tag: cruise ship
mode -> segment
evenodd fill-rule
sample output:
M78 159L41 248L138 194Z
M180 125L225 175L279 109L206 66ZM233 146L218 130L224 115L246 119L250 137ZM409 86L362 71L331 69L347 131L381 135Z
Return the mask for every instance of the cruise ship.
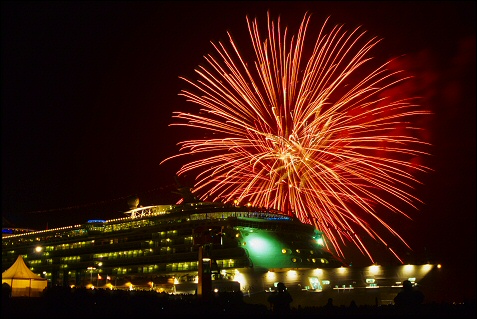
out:
M293 304L303 306L324 305L328 298L333 298L336 304L347 304L352 300L362 304L392 304L392 298L400 289L402 281L410 280L417 285L438 265L404 265L389 267L375 265L360 268L350 267L326 249L326 237L311 225L301 223L298 219L279 211L248 206L238 206L222 203L197 201L180 204L139 207L132 206L121 218L106 220L89 220L82 224L38 231L29 230L16 233L4 229L2 236L2 271L8 269L20 254L31 271L48 279L49 285L108 289L153 290L158 292L196 294L205 296L223 291L241 291L246 302L267 304L268 294L274 291L278 282L283 282L293 296Z

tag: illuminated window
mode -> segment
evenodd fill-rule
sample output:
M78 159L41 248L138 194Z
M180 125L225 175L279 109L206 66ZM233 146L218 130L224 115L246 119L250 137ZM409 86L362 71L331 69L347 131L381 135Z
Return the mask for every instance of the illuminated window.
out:
M189 245L193 243L193 237L191 236L186 237L184 239L184 243L187 245Z
M160 249L160 253L163 254L167 254L171 253L172 250L171 247L161 247Z

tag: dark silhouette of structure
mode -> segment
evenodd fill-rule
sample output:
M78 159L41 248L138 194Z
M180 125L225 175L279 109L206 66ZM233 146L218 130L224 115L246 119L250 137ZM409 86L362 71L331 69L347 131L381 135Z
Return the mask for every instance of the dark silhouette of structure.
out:
M224 292L213 295L208 303L201 302L196 294L172 294L147 290L113 290L100 288L96 289L88 289L84 287L51 286L46 288L41 296L37 298L9 298L2 293L1 318L70 318L74 319L101 318L129 319L138 317L143 318L216 318L239 319L250 318L271 319L275 318L288 319L359 319L410 319L431 318L435 319L460 318L475 318L475 302L455 303L423 303L417 311L408 311L394 305L360 305L356 308L353 306L333 305L333 300L329 300L329 305L305 307L292 308L288 314L278 311L273 312L264 305L244 302L242 292Z
M424 300L424 296L422 292L413 288L412 284L408 279L403 282L403 290L398 293L394 299L395 305L399 307L417 307L422 304Z
M268 301L270 304L272 312L279 314L285 314L290 312L290 305L293 300L293 299L283 283L280 281L277 285L277 290L273 294L268 297Z

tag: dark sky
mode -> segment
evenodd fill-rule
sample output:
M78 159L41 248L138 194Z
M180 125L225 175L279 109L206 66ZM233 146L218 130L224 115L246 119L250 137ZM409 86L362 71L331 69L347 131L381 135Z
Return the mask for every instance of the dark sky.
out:
M176 202L178 197L172 193L175 173L180 165L174 161L159 165L162 160L179 152L176 143L187 136L183 131L168 127L174 110L184 109L188 104L178 93L186 85L178 76L193 77L195 67L204 62L203 55L213 52L210 41L227 40L226 30L248 46L249 38L245 16L256 17L265 25L267 9L295 32L305 12L312 12L312 23L318 27L330 15L332 24L344 24L349 30L361 25L371 34L385 39L378 47L383 58L406 54L408 66L422 84L419 91L434 114L428 128L433 148L429 164L435 171L423 177L424 186L416 190L425 203L412 213L414 221L401 226L403 235L417 252L426 252L438 259L452 260L471 249L470 265L475 268L476 161L475 118L475 2L441 1L377 2L179 2L40 2L1 1L2 107L2 215L15 226L43 228L48 224L50 228L84 221L91 218L115 218L127 209L126 199L137 194L143 206Z

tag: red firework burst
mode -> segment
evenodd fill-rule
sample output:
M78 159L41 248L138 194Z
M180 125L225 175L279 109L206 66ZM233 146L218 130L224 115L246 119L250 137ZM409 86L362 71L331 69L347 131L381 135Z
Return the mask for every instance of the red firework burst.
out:
M372 60L368 53L381 41L376 38L367 39L359 28L349 32L338 26L330 28L324 23L311 47L305 47L305 37L311 16L305 15L296 35L290 38L286 28L282 29L279 19L272 21L268 15L268 34L262 39L257 21L247 19L255 60L253 64L248 64L229 33L229 47L220 42L213 45L216 55L204 56L207 64L196 69L198 80L183 79L192 87L179 93L200 108L195 113L175 112L173 116L177 121L172 124L196 128L205 137L180 142L180 153L165 160L183 156L193 156L191 161L182 166L177 175L192 173L196 178L194 193L203 199L211 198L225 202L248 202L255 206L282 210L294 215L303 222L312 224L325 233L328 240L327 245L343 257L342 245L351 242L373 261L373 257L358 233L389 246L383 236L371 226L377 222L408 247L405 241L386 220L386 216L396 213L409 217L396 202L414 207L419 200L412 193L413 185L419 183L415 173L430 170L417 159L427 154L425 148L428 144L420 138L417 118L430 114L416 103L415 97L399 96L394 88L408 79L401 71L388 68L390 61L369 69ZM399 256L391 249L392 253L400 260Z

